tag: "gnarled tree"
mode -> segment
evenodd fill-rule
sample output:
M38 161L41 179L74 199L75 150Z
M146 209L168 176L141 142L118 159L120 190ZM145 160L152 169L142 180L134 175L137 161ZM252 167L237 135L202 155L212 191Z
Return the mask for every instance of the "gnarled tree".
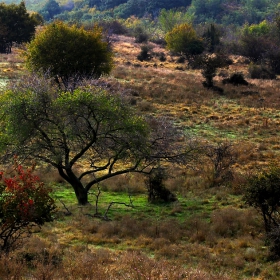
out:
M62 177L73 187L79 204L86 204L88 200L88 192L93 185L111 177L130 172L136 172L149 173L153 166L157 165L163 160L181 163L185 162L193 149L190 145L187 149L183 142L176 142L177 138L176 130L171 128L166 121L160 121L150 118L149 124L143 117L136 114L131 107L127 105L119 95L109 93L99 88L93 87L84 87L71 92L62 92L49 87L46 81L35 81L30 82L26 81L16 86L1 96L0 104L1 110L1 140L2 148L24 157L36 159L54 166ZM81 169L76 167L82 165Z

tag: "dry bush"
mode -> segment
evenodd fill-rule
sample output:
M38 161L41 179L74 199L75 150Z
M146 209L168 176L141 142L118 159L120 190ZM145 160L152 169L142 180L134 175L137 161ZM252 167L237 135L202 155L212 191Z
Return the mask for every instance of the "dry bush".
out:
M162 260L158 261L153 259L148 258L147 256L139 252L132 251L127 253L123 255L120 261L124 267L123 269L123 273L119 279L131 279L144 280L149 279L153 280L160 279L192 279L187 276L187 272L181 267L177 265L172 265L166 261Z
M201 194L202 190L204 190L209 187L209 186L212 181L212 170L210 166L208 165L204 165L202 166L197 166L197 170L189 170L186 174L184 188L180 190L181 195L186 196L187 194L190 190L196 194Z
M153 280L162 279L183 279L192 280L196 279L211 280L224 280L231 279L224 275L214 274L198 269L184 269L181 265L170 262L163 259L159 260L153 259L138 251L114 252L105 249L95 250L86 249L80 252L69 250L64 251L64 259L57 267L47 262L33 262L32 268L28 268L24 262L17 262L13 257L2 257L0 260L0 273L1 279L44 279L48 280L55 279L77 280L75 279L96 280L114 280L133 279L144 280L149 279ZM179 247L171 244L170 248L176 255L181 252Z
M109 238L108 237L116 236L118 235L120 231L120 227L119 222L115 221L109 221L111 222L107 222L101 223L98 229L97 233L101 234L101 236Z
M17 280L21 280L27 272L28 268L25 262L17 259L15 255L9 254L11 255L1 255L0 260L0 279L4 279L11 280L9 279Z
M114 192L124 192L128 190L129 186L129 180L128 176L124 175L120 175L113 178L108 179L102 183L102 189L104 190L108 190Z
M156 252L159 256L167 258L174 259L179 258L177 257L181 256L183 249L179 246L175 244L172 244L168 245L164 245Z
M120 222L119 236L122 238L123 237L131 238L135 238L141 235L141 233L145 234L145 228L144 230L142 223L141 225L141 221L139 222L129 216L124 216Z
M169 174L169 176L165 182L166 187L172 192L176 192L177 191L181 193L182 192L187 188L186 183L186 173L185 169L177 168L171 168L169 172L169 173L173 175L170 176Z
M190 242L196 242L201 243L206 241L207 240L213 242L215 242L212 232L211 232L209 223L203 219L198 215L194 215L186 222L187 224L188 232L189 230L188 235Z
M53 264L45 264L39 261L35 261L37 262L33 262L33 269L30 275L32 278L33 279L40 280L44 279L45 280L49 280L58 279L60 275L59 275L60 273L59 272Z
M126 174L124 175L120 175L113 178L108 179L102 183L102 189L107 191L107 190L115 192L121 192L138 193L142 193L146 192L146 190L143 176L142 176L138 174Z
M253 230L254 230L259 221L258 219L252 219L252 212L245 210L239 210L232 207L226 207L226 208L215 210L211 215L211 228L218 236L225 237L236 237L241 234L249 234ZM254 212L253 217L257 216Z
M184 234L184 232L182 226L178 220L174 219L170 219L160 223L158 226L158 235L159 237L167 239L174 243L179 242Z
M148 246L150 249L155 239L153 238L148 237L143 235L141 235L134 241L136 241L136 245L140 246L140 248L147 248Z
M67 256L64 260L63 264L63 268L61 272L61 277L64 279L81 279L90 280L101 279L99 280L108 279L108 275L107 264L111 262L111 255L109 251L102 250L101 255L98 251L94 253L88 250L84 252L79 253L75 252L70 252L72 251L67 252Z
M157 237L159 238L154 238L152 243L150 247L151 249L156 250L157 250L157 251L166 246L169 246L171 244L170 240L169 240L165 238Z
M60 183L65 183L65 180L61 177L56 169L47 167L48 168L44 167L40 166L42 167L37 168L36 172L35 172L38 177L46 184L53 184L57 183L62 184Z
M137 106L140 111L143 112L150 112L154 110L153 104L149 101L143 100L140 102L138 102Z

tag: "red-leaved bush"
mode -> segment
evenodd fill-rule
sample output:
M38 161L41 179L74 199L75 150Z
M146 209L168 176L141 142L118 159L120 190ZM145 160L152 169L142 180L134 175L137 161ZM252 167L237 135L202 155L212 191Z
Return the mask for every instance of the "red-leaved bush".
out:
M16 162L14 167L16 176L8 178L4 177L3 172L0 172L0 251L8 252L14 249L20 242L23 238L31 234L31 228L36 225L40 226L47 222L52 220L52 215L55 208L54 200L51 198L50 194L51 190L44 185L37 176L33 175L34 167L24 170L23 167Z

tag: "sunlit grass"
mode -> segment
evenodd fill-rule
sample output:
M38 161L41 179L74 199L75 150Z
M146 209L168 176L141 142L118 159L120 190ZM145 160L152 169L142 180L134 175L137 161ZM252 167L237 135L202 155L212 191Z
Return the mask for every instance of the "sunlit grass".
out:
M184 275L190 275L194 271L203 279L273 279L279 279L279 264L267 262L268 249L266 245L261 217L252 208L247 208L242 198L243 185L248 175L273 163L279 164L280 149L279 138L280 81L262 81L248 79L247 65L242 64L235 57L235 63L225 70L229 74L241 71L251 85L243 86L222 85L222 77L215 77L215 83L224 89L223 96L201 86L203 79L199 70L187 69L186 65L176 63L177 57L171 55L162 47L155 45L153 51L166 54L166 61L162 62L155 57L145 63L136 59L141 47L131 38L120 36L118 41L114 42L115 60L115 67L111 75L99 80L111 85L111 89L124 92L134 98L133 106L139 109L143 114L148 113L157 116L168 116L177 126L202 143L219 143L226 140L232 143L236 162L232 167L235 177L230 184L211 187L213 170L210 162L204 159L191 169L177 167L170 171L173 176L166 181L166 186L177 195L179 201L169 204L149 204L144 179L133 175L114 178L100 184L101 193L98 198L98 209L99 217L95 217L97 189L94 185L89 194L89 206L79 206L72 188L55 175L54 171L40 173L42 178L54 189L53 196L58 207L54 222L42 226L42 231L33 237L24 249L38 254L45 250L63 255L63 260L73 267L73 275L79 271L76 258L86 258L92 255L106 265L106 269L118 272L120 276L126 268L140 263L147 270L150 263L154 261L162 265L161 269L173 267L179 271L179 266L187 270ZM16 75L23 69L16 59L8 56L0 56L0 79L9 73ZM132 273L132 269L127 279L150 279ZM107 220L102 219L111 202L114 202L107 214ZM85 262L79 265L87 270L86 264L91 262ZM168 277L164 279L178 279Z

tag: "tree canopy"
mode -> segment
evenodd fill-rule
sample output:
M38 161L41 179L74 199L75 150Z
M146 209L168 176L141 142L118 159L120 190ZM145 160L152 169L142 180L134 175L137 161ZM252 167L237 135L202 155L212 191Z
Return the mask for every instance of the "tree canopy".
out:
M29 82L27 81L14 87L1 96L2 121L1 126L1 143L3 149L8 149L13 154L42 161L55 167L59 173L73 188L80 204L86 204L88 200L88 192L92 186L104 180L117 175L132 172L149 172L151 168L162 160L183 161L187 151L173 140L179 135L164 122L161 127L154 119L149 125L144 118L136 114L133 110L119 95L111 94L99 88L89 87L77 89L72 92L62 92L54 89L47 85L46 81L37 80ZM79 164L83 165L82 169L77 168Z
M185 23L176 26L169 32L166 35L165 39L167 43L167 48L172 51L183 54L187 57L194 55L200 54L202 53L204 49L203 40L197 36L196 32L190 24Z
M113 66L113 52L111 51L107 42L103 40L102 29L96 26L93 30L87 31L82 28L75 25L71 26L61 22L54 22L43 28L27 46L27 50L25 54L27 66L30 70L43 73L48 72L50 76L54 77L56 82L68 89L71 87L75 88L77 82L82 78L90 78L88 77L98 78L102 75L110 72Z
M49 20L53 18L53 17L61 12L61 9L58 3L54 0L48 0L40 11L40 12L45 20Z
M254 176L248 180L248 184L245 193L244 197L247 204L257 209L261 214L263 218L265 229L267 233L271 231L275 228L279 227L280 223L279 211L280 203L280 187L279 189L280 181L280 170L277 168L272 168L267 172L263 172Z
M35 27L42 22L42 18L36 13L31 15L27 12L24 1L17 5L13 4L8 5L4 3L0 3L0 53L10 53L13 43L21 44L21 43L30 41L35 32Z

